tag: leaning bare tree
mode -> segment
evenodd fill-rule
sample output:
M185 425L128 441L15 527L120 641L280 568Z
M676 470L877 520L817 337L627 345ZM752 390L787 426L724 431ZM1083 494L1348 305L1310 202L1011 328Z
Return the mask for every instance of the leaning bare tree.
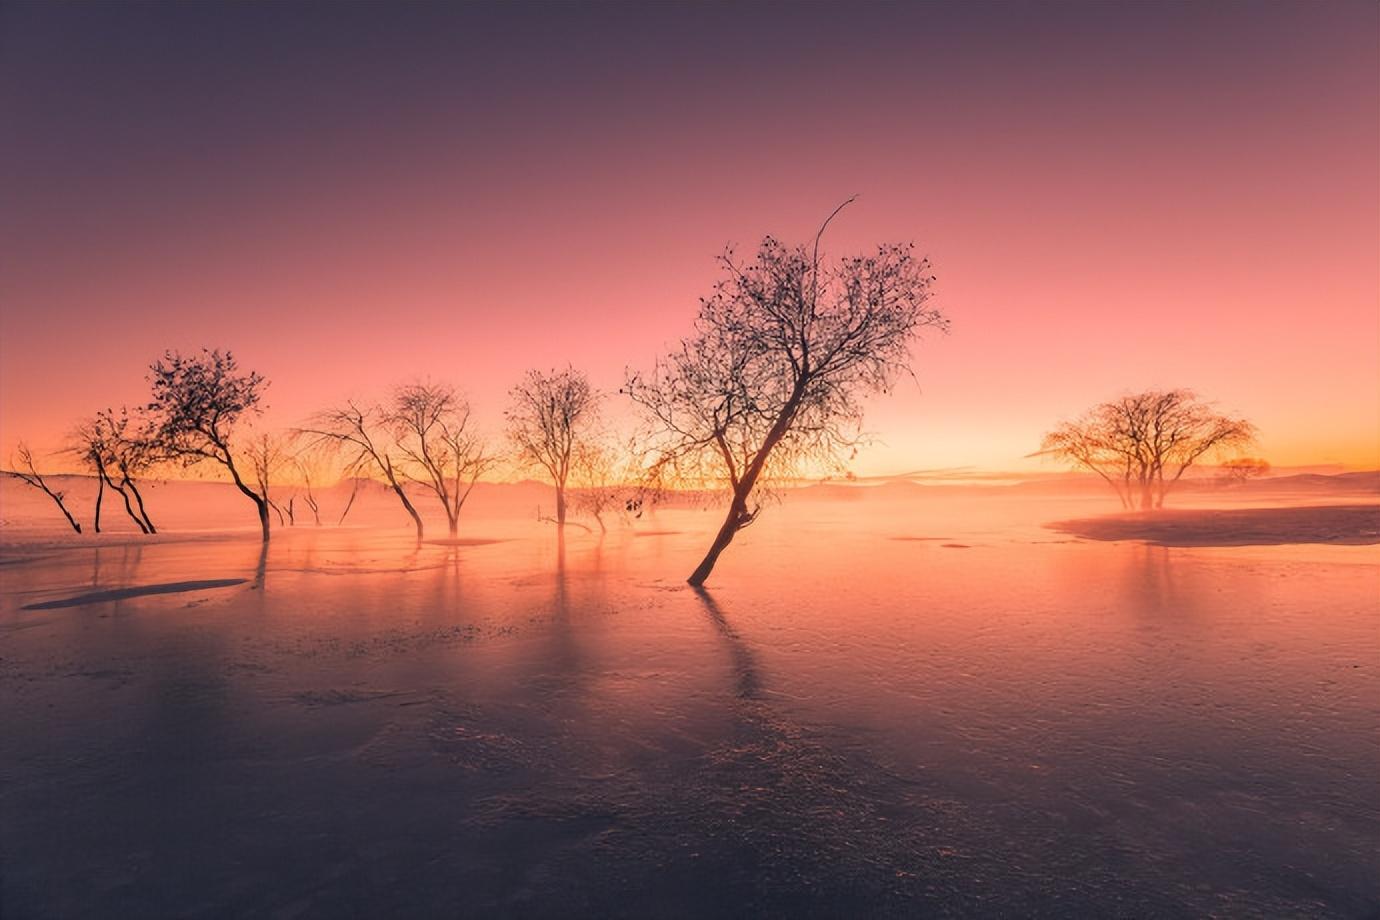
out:
M204 349L198 354L186 356L171 350L151 365L152 401L146 406L151 419L151 443L159 456L190 466L208 460L225 467L237 489L254 503L261 526L263 540L268 541L270 532L268 499L256 489L257 480L246 480L236 463L231 437L242 418L259 413L267 380L256 372L241 372L232 353Z
M556 524L565 526L567 511L567 486L579 452L590 436L591 428L597 420L599 395L582 372L568 368L548 373L532 370L510 391L510 405L505 415L508 428L508 437L520 462L539 468L550 478L556 489Z
M840 206L820 230L811 246L787 246L768 236L751 261L741 264L730 250L719 259L725 276L701 305L693 334L648 374L630 373L624 389L647 417L651 468L677 485L690 488L729 487L729 512L702 561L687 581L700 587L735 534L755 521L761 509L760 489L769 482L797 475L811 465L835 462L861 438L862 395L887 390L898 375L910 374L910 346L924 327L947 328L945 316L928 305L933 278L928 261L915 256L909 245L883 245L872 255L821 261L819 239Z
M480 475L494 462L471 424L469 404L449 385L430 383L412 383L398 387L383 417L392 434L402 460L401 471L406 478L430 490L442 505L447 518L449 536L456 537L458 530L458 516Z
M362 406L351 400L341 405L318 412L300 433L311 439L313 445L342 453L344 457L344 475L354 480L354 489L340 519L341 523L353 503L358 486L358 478L376 473L381 475L396 495L414 523L418 540L422 539L424 530L422 519L406 492L398 460L394 455L397 449L391 440L388 414L382 407Z
M1195 463L1207 457L1224 455L1253 443L1256 431L1251 422L1219 413L1186 388L1132 394L1097 405L1076 420L1062 423L1044 437L1039 455L1061 459L1097 474L1114 490L1124 508L1146 510L1162 507L1166 496Z
M21 442L17 445L18 465L12 457L11 464L13 468L6 473L32 487L40 490L53 501L76 533L81 534L81 526L67 508L64 502L65 492L53 490L36 468L32 453L26 444Z
M102 410L77 425L72 434L70 452L91 466L98 479L98 488L93 529L100 533L101 505L105 489L109 488L121 496L125 511L142 533L151 534L157 532L147 511L136 477L147 473L154 461L152 448L144 433L137 430L136 424L127 409L123 408L117 413L111 409Z

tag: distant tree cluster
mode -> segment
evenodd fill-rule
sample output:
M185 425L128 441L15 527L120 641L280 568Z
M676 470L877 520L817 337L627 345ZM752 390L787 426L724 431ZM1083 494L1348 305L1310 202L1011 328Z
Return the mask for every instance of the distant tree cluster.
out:
M1189 390L1179 389L1131 394L1097 405L1075 421L1064 422L1044 437L1041 454L1065 460L1099 475L1115 492L1125 509L1161 509L1166 497L1193 465L1208 458L1224 458L1255 441L1255 428L1249 421L1219 413ZM1243 479L1269 469L1267 463L1228 458L1228 469L1236 463L1238 472L1229 474Z

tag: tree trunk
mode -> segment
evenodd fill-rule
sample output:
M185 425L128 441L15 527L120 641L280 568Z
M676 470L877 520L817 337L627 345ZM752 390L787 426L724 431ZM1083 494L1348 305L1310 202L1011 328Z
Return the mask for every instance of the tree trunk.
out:
M149 532L140 518L136 515L132 506L128 495L123 485L116 485L111 478L107 480L111 489L119 493L122 499L125 510L130 519L134 521L140 532L145 534Z
M147 533L152 534L158 533L147 513L141 494L132 480L126 480L129 490L133 493L143 524L147 529Z
M269 503L264 499L256 499L256 503L262 531L262 539L264 543L268 543L270 536Z
M422 521L418 512L408 498L401 486L395 482L391 484L399 497L403 505L414 521L418 541L422 541L424 531Z
M452 516L448 515L448 531L450 539L455 539L458 534L458 516Z
M103 496L105 484L105 477L98 473L98 494L96 499L94 516L93 529L95 533L100 533L101 529L100 525Z
M740 528L739 524L746 509L746 499L735 495L725 519L705 557L687 580L689 584L697 588L701 587L710 575L721 553L729 545Z
M559 527L563 528L566 521L566 498L564 488L558 485L556 499L557 523Z

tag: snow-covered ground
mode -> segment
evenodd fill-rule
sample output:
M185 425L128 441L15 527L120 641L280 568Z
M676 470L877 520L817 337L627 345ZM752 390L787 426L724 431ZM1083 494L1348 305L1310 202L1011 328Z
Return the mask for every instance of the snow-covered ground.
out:
M880 492L859 501L791 502L769 509L725 554L704 595L683 584L718 520L715 511L663 510L600 535L573 529L563 542L534 516L477 513L462 526L460 545L414 541L400 519L383 526L280 528L265 553L250 531L68 537L10 526L0 561L0 913L3 917L912 915L1061 916L1360 916L1380 902L1380 546L1186 548L1075 540L1041 524L1111 510L1105 499L916 497Z

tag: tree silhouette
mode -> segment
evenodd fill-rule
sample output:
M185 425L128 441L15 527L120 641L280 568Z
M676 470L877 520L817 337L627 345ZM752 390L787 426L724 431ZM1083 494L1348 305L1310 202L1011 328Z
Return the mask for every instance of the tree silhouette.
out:
M93 528L100 533L101 503L107 486L120 495L126 512L142 533L151 534L157 532L149 516L135 477L146 473L154 462L153 451L146 432L136 431L134 420L126 408L121 408L118 413L111 409L104 410L78 424L72 434L70 452L91 466L99 479Z
M1269 462L1263 458L1247 457L1237 457L1224 461L1219 467L1217 477L1219 485L1230 486L1241 485L1252 479L1264 477L1270 472L1271 466Z
M910 372L910 345L924 327L947 328L946 318L928 305L933 277L927 260L916 258L910 245L882 245L874 254L821 262L819 239L842 205L824 222L811 247L787 246L768 236L749 263L739 263L730 249L719 260L725 276L701 303L693 334L648 374L629 373L624 390L643 410L649 423L646 435L653 474L687 487L728 486L729 512L702 561L687 580L701 586L735 534L755 521L762 508L757 489L768 482L798 474L809 465L837 461L860 437L862 394L887 390L898 375Z
M481 474L494 460L485 453L484 445L470 424L470 406L450 385L414 382L396 390L384 416L402 458L401 471L405 477L431 491L442 505L447 518L449 535L454 538L458 531L458 517L463 505Z
M246 416L258 413L267 381L256 372L241 372L231 352L203 349L199 354L186 356L171 350L151 365L152 401L146 406L151 419L150 445L156 455L189 466L209 460L225 467L237 489L254 503L260 521L263 540L269 540L270 531L268 499L243 477L237 465L231 439L238 422Z
M252 489L265 504L277 514L281 526L285 523L283 508L270 496L270 485L277 479L279 474L292 460L290 453L282 438L266 432L259 432L248 438L242 452L253 473Z
M15 468L5 472L15 478L41 491L52 499L75 532L79 534L82 532L81 526L65 506L64 500L65 492L53 490L36 468L32 453L25 443L19 442L16 452L22 469L11 459L11 463Z
M1249 445L1255 438L1255 427L1247 421L1218 413L1187 388L1131 394L1095 406L1077 420L1062 423L1044 437L1039 455L1055 457L1096 473L1114 490L1124 508L1147 510L1162 507L1166 496L1193 464L1204 458Z
M303 484L304 492L303 496L304 502L313 515L315 526L321 526L319 502L313 491L313 484L314 464L308 459L299 454L293 457L293 464Z
M506 413L509 440L515 447L520 462L541 468L556 487L556 523L563 528L567 514L567 486L579 452L588 438L598 412L599 396L582 372L569 367L546 374L532 369L510 392L510 406Z
M354 479L354 487L338 523L342 523L351 508L358 489L358 479L372 471L381 475L398 498L414 524L418 541L423 538L424 530L422 519L407 493L401 480L403 474L394 455L397 449L391 439L386 412L379 406L362 406L353 401L348 401L342 405L318 412L307 428L300 429L301 433L314 438L313 444L346 454L343 474Z
M626 513L638 497L629 483L632 479L618 451L610 445L589 440L578 445L571 465L572 503L576 509L586 512L594 518L602 533L608 529L603 515L615 511Z

